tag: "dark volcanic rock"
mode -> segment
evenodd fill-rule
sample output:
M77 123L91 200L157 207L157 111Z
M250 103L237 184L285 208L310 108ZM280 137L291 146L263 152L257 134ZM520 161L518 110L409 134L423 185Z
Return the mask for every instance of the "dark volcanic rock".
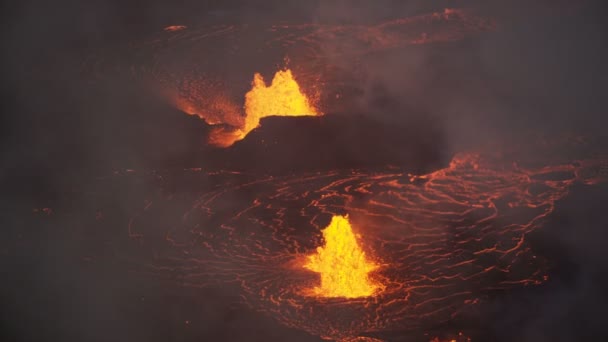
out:
M362 115L329 114L321 117L269 117L262 120L260 127L250 133L245 139L222 151L217 151L214 159L228 169L270 173L285 173L334 169L369 168L380 168L390 166L400 166L412 172L424 172L440 167L445 160L442 155L443 148L442 137L438 129L428 122L419 120L406 125L384 123Z

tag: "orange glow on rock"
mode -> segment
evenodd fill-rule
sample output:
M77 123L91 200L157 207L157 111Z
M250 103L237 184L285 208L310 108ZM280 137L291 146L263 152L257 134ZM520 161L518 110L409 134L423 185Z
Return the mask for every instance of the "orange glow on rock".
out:
M182 25L172 25L164 28L164 31L170 32L174 32L183 30L187 28L186 26Z

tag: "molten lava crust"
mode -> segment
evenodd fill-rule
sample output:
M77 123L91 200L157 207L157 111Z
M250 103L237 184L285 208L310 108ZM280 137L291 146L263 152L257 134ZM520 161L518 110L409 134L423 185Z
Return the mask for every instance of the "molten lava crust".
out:
M142 243L156 243L154 238L167 222L172 226L163 236L168 246L142 271L163 277L181 273L179 280L185 286L203 287L215 284L233 284L241 290L247 304L287 325L327 339L344 340L386 331L414 329L449 321L456 317L474 312L487 296L498 291L539 284L546 280L547 260L536 255L528 244L528 235L540 227L573 184L596 184L607 177L601 171L602 161L590 160L528 168L507 163L501 159L477 154L458 154L445 169L414 176L397 167L383 170L336 170L277 177L225 172L185 171L179 183L189 184L189 192L175 191L175 179L169 175L128 174L120 176L156 184L161 191L145 199L147 204L129 221L129 235Z

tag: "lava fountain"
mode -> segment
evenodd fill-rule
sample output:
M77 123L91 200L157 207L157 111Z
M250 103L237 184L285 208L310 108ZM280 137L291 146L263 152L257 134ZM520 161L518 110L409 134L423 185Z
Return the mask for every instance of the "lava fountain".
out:
M318 115L317 111L311 104L308 98L304 95L289 69L285 69L277 72L274 77L270 86L266 86L264 79L259 73L255 74L252 84L252 88L245 96L245 109L246 115L245 126L243 130L244 135L259 126L260 119L264 117L275 115L286 116L305 116Z
M314 107L308 97L303 93L295 79L290 69L287 69L276 72L270 85L267 86L262 75L258 73L254 74L251 90L246 93L244 106L245 116L243 120L236 120L243 122L235 129L218 128L213 131L210 138L210 143L217 146L223 147L227 147L240 140L244 139L248 133L258 127L262 118L270 116L313 116L321 114Z
M321 286L313 289L314 295L325 297L340 297L349 298L366 297L375 293L381 286L370 279L369 273L377 269L378 265L368 260L364 252L358 244L356 236L353 231L347 216L336 216L332 217L331 223L322 231L326 246L316 248L318 253L308 256L308 261L303 267L321 274Z

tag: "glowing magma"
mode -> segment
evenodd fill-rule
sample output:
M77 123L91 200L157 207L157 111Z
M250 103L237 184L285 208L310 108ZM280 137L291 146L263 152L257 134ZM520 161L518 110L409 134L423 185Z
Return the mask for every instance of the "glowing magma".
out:
M304 267L321 275L321 285L313 289L314 295L325 297L340 297L351 298L371 296L381 286L369 278L369 273L378 268L378 265L366 259L365 253L360 247L353 232L347 216L333 216L330 224L322 231L325 242L325 246L317 248L317 253L309 256L307 262Z
M315 116L319 114L305 94L301 90L290 69L286 69L276 72L270 86L267 86L261 74L255 73L252 83L252 87L250 91L246 93L244 106L245 112L245 117L242 126L233 131L221 129L215 130L212 134L210 141L214 145L226 147L231 145L235 142L243 139L247 134L260 125L260 120L265 117L272 116Z

